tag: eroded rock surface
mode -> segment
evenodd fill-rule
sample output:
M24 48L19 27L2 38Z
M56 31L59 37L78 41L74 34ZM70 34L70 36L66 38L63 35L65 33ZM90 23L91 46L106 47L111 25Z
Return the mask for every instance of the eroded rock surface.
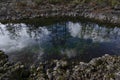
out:
M106 22L116 24L120 24L120 6L117 5L114 7L113 8L108 6L101 6L90 4L77 4L71 3L64 5L66 4L53 4L47 3L39 4L39 5L34 2L35 1L29 0L24 0L26 1L22 0L19 1L15 0L8 1L10 0L6 1L8 2L1 1L0 6L0 20L16 20L28 18L28 19L38 17L54 17L59 16L59 17L63 16L62 17L66 16L75 17L81 17L81 16L85 18L89 18L95 20L99 20L101 22Z
M8 61L8 56L6 55L1 51L0 52L0 80L120 80L120 56L111 56L107 54L101 57L92 59L89 63L82 62L76 61L78 62L72 61L68 61L64 59L58 60L54 60L43 62L37 63L39 64L35 64L28 66L26 66L18 62L16 63L12 63Z

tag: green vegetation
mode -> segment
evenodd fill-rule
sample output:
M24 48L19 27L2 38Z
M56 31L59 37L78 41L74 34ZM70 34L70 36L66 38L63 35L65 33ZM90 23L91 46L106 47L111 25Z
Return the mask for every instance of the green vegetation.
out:
M27 5L26 2L22 1L21 2L17 2L17 5L23 7Z
M35 3L40 4L45 2L53 4L64 3L69 3L71 1L63 0L34 0Z
M120 4L120 0L93 0L95 1L91 0L73 0L73 2L80 3L93 3L99 5L103 5L104 4L108 6L112 6L119 5Z
M110 6L114 6L120 4L120 0L95 0L96 3L100 5L103 4L109 5Z
M38 5L42 3L44 1L42 0L35 0L35 3L39 4Z
M36 0L34 1L38 4L45 2L54 4L61 3L67 3L65 4L72 3L82 4L87 3L93 3L99 5L103 5L104 4L108 6L112 6L119 5L120 4L120 0L93 0L95 1L91 0Z
M49 0L49 3L53 3L54 4L64 2L66 0Z

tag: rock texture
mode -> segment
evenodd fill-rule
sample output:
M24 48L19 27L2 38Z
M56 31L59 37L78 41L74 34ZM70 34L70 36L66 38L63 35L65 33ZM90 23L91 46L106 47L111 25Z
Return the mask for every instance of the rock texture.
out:
M120 80L120 56L111 56L107 54L101 57L92 59L89 63L87 63L76 61L78 62L72 61L68 61L64 59L58 60L54 60L43 62L37 63L39 64L35 64L28 66L22 65L22 64L18 62L19 63L11 63L8 61L8 57L1 51L0 52L0 80Z
M77 17L81 17L88 18L93 20L97 20L101 22L104 22L116 24L120 24L120 6L117 6L117 5L114 7L113 8L108 6L99 6L92 4L78 4L70 3L65 5L63 4L49 4L51 3L39 4L39 5L34 2L33 2L30 0L24 0L26 1L22 0L21 1L11 0L12 1L7 0L7 2L2 1L0 4L0 20L16 20L28 18L43 17L54 17L59 16L59 17L63 16L62 17L66 16Z
M73 62L71 63L65 60L53 60L53 61L49 63L50 62L45 63L41 63L37 68L33 67L30 69L33 70L30 76L30 79L35 80L35 79L46 80L119 80L120 78L120 57L115 56L105 55L105 56L91 60L89 63L79 62Z
M17 80L15 79L20 80L26 79L29 75L28 76L28 72L25 68L25 66L18 62L19 63L10 63L8 60L8 56L3 53L5 52L0 51L0 80Z

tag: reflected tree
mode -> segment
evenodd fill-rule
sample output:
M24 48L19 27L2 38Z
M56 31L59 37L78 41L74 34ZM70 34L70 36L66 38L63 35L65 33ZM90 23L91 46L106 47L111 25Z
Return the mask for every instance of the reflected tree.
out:
M20 24L16 24L8 23L10 24L6 24L6 30L9 32L8 36L9 35L11 39L16 39L20 37L20 33L22 30L22 25Z

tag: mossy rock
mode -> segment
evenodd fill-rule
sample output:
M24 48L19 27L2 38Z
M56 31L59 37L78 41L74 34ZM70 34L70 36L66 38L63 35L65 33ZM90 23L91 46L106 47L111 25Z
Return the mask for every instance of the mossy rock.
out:
M100 59L96 61L96 66L98 66L102 64L103 64L103 60Z
M4 54L4 52L0 50L0 55Z
M65 80L67 79L63 76L59 76L57 77L58 79L56 80Z
M8 58L8 56L3 53L5 52L1 51L0 52L0 60L2 60Z

